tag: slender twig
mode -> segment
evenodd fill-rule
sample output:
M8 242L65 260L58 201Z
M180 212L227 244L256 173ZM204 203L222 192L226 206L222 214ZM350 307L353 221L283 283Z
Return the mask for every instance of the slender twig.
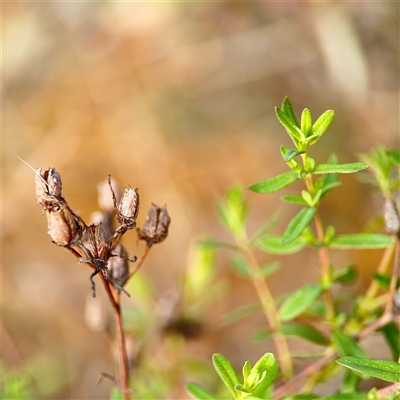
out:
M116 333L118 343L119 365L119 374L120 382L124 400L130 400L129 391L130 393L129 384L129 366L127 354L126 350L125 337L122 319L120 304L120 299L118 291L112 291L110 287L109 281L101 274L100 276L113 309L113 313ZM115 298L113 293L113 292L115 293Z
M287 342L286 337L279 332L281 324L278 314L275 302L268 285L266 281L262 276L259 264L250 248L242 248L242 252L243 252L250 265L252 282L258 296L271 331L273 335L272 337L278 354L283 376L290 378L293 374L293 368L290 355L290 351Z
M152 246L148 244L146 244L146 246L141 256L134 265L128 276L123 283L123 285L122 286L126 284L137 272L140 268L148 254Z

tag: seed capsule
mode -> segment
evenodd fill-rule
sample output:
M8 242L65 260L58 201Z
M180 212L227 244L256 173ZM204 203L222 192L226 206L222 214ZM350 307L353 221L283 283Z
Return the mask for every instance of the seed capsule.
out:
M45 207L53 200L62 200L62 183L60 175L54 168L50 168L42 173L40 167L36 171L36 176L35 180L36 188L36 195L38 203L44 207Z
M121 225L125 225L128 229L133 229L136 225L136 220L139 210L140 201L139 196L138 189L134 188L127 188L124 192L120 201L117 207L118 211L116 218Z
M55 202L54 204L48 205L47 210L48 232L52 239L54 243L60 246L66 246L70 244L74 239L78 231L78 225L75 219L74 215L66 204L62 202Z
M391 199L385 198L384 205L384 214L385 228L387 232L391 233L395 233L399 234L400 232L400 195L397 195L395 202Z
M150 246L153 244L162 242L166 238L168 234L169 225L171 220L168 214L166 207L161 208L154 204L152 206L149 210L143 229L143 230L137 229L138 233L139 239L147 241L148 245Z

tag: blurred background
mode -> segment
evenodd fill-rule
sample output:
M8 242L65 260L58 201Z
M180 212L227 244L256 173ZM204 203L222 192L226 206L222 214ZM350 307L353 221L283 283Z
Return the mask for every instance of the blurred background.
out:
M193 340L169 343L159 335L162 318L170 318L185 274L196 256L195 240L204 237L229 238L217 220L215 203L232 183L250 184L287 170L278 150L281 143L291 147L290 139L275 117L274 109L288 94L298 116L306 106L315 118L328 108L336 111L335 121L311 154L321 163L334 151L342 162L356 161L359 152L367 152L379 144L399 148L399 8L396 2L251 2L247 3L215 2L131 2L12 2L2 4L2 326L2 358L5 368L27 374L37 398L60 399L108 399L111 382L95 385L100 372L118 373L109 338L113 333L109 307L98 279L96 301L90 300L89 270L66 251L51 243L45 218L35 200L34 173L17 156L37 168L55 167L63 179L63 194L72 209L88 222L97 206L97 184L110 174L123 186L139 187L142 204L137 226L142 227L150 204L167 205L172 220L168 240L153 248L136 281L127 288L133 297L124 299L127 325L133 337L140 336L140 324L157 332L146 343L147 361L157 366L153 373L168 377L168 382L143 398L188 398L182 388L186 378L176 366L187 360L197 360L193 371L206 371L213 353L222 352L239 368L247 358L254 362L263 352L274 350L270 342L252 343L253 330L266 325L260 312L243 322L227 326L220 323L221 316L237 307L257 301L251 286L234 275L225 256L217 257L215 276L223 283L224 295L200 313ZM328 197L323 214L324 224L334 223L340 233L357 232L380 211L381 199L352 175L341 178L344 183ZM275 296L315 279L317 262L312 252L301 257L285 257L281 271L270 279ZM280 234L297 209L281 202L278 195L259 195L247 191L252 207L248 229L252 232L278 209L282 218L275 231ZM339 268L353 262L359 266L360 280L355 290L362 290L382 253L378 251L332 255ZM144 245L137 242L135 232L129 232L123 241L131 256L141 254ZM140 351L138 342L131 340L133 359ZM261 260L274 260L261 253Z

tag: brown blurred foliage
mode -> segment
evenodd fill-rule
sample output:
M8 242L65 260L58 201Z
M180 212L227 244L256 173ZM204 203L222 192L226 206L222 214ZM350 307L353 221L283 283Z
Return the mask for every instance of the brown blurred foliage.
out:
M51 374L35 378L50 384L55 375L65 377L64 389L46 394L52 398L87 399L106 398L111 384L95 385L99 371L113 370L113 362L106 340L84 326L84 299L90 295L88 269L52 243L46 232L46 222L35 200L33 172L17 159L17 155L36 167L54 167L62 174L64 195L86 222L97 207L96 185L110 174L124 186L138 187L142 202L137 225L142 228L150 203L167 204L172 221L168 239L153 250L142 271L153 280L159 296L175 287L176 274L185 268L189 244L200 235L226 236L216 219L215 201L233 181L247 185L286 170L279 153L280 144L290 145L290 140L275 118L274 108L288 94L298 114L307 106L316 117L328 108L337 111L334 123L313 154L320 163L334 150L343 162L355 161L357 152L366 152L379 143L392 147L398 146L399 83L398 78L399 42L399 9L397 3L383 2L314 3L292 2L211 3L187 2L132 3L118 2L3 2L2 74L3 78L2 129L3 182L2 203L2 356L8 365L47 366ZM380 198L369 196L369 189L348 176L327 202L323 217L343 232L355 232L379 210ZM205 343L194 348L208 359L215 350L242 361L265 350L265 344L251 345L249 330L239 330L213 334ZM293 207L280 206L279 196L248 194L253 206L250 229L254 229L278 207L284 212L283 225L295 212ZM299 270L303 281L315 275L315 259L308 265L301 265L292 257L273 281L276 294L298 287L293 270ZM232 277L234 299L227 298L217 314L255 299L253 292L242 282ZM366 259L352 253L366 278L380 255L369 251ZM131 255L139 254L134 233L124 243ZM351 260L341 254L336 260L342 267ZM230 276L226 267L220 273ZM240 334L244 338L238 348Z

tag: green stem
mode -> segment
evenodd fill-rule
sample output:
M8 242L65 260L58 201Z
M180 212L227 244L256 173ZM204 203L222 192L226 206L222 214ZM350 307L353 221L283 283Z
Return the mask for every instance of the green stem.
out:
M248 262L250 269L252 282L264 311L265 316L267 320L272 333L275 346L277 351L277 355L281 365L282 373L285 378L289 378L293 376L293 367L290 355L290 352L286 338L279 331L281 323L276 305L268 285L262 274L261 269L255 256L251 249L248 245L239 245L242 253Z

